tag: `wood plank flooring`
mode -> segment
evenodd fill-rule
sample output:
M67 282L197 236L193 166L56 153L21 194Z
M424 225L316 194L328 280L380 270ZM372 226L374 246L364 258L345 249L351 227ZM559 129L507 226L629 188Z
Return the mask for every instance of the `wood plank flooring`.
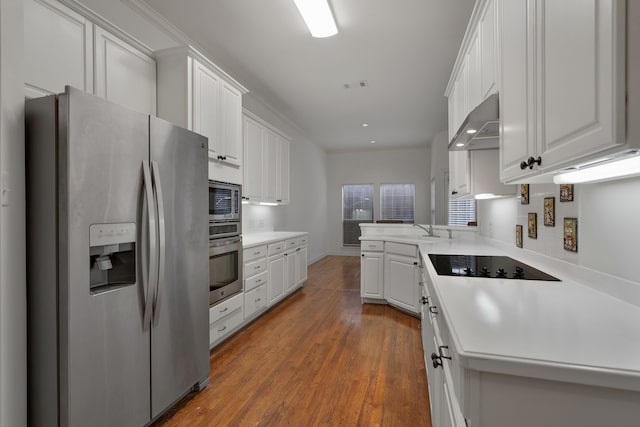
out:
M249 326L211 352L209 386L199 393L189 396L155 423L154 427L171 426L431 426L427 387L418 319L383 305L360 304L360 257L338 257L330 256L309 266L308 280L302 288Z

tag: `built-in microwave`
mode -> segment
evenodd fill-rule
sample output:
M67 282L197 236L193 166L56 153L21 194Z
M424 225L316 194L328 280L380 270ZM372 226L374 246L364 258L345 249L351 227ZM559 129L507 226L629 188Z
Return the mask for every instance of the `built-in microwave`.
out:
M209 181L209 221L241 221L241 185L226 183L216 181Z

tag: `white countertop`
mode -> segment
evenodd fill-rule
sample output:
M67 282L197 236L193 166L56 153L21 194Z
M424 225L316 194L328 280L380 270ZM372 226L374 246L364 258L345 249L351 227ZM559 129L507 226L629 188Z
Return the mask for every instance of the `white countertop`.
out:
M281 231L277 232L262 232L242 234L242 238L243 248L247 248L254 247L259 245L271 243L302 236L308 235L308 232L287 232Z
M418 244L428 273L431 278L451 335L461 365L472 369L640 391L640 308L601 291L611 280L611 287L619 279L507 245L479 237L466 240L435 238L427 241L403 236L370 236L362 240L381 240ZM438 276L428 257L428 253L478 255L508 255L563 280L558 282Z

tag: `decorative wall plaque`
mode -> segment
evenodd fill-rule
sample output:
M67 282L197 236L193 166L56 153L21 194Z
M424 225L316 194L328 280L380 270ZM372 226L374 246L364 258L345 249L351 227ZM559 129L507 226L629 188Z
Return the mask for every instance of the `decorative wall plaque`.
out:
M530 238L537 239L537 213L528 213L528 237Z
M573 192L574 186L573 184L560 184L560 202L570 202L574 200Z
M521 184L520 186L521 204L526 205L530 204L529 203L529 184Z
M518 248L522 248L523 246L523 226L521 225L516 225L516 245Z
M577 218L564 218L563 229L564 245L564 249L568 251L574 252L578 252L578 245L577 222Z
M555 197L548 197L544 199L544 203L543 222L545 226L555 226Z

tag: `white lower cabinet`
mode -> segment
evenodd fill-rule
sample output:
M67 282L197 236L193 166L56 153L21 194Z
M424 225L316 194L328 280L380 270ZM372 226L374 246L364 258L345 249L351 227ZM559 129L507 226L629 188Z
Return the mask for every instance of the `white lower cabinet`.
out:
M296 286L301 284L307 280L307 246L302 246L296 249L296 255L295 282Z
M418 283L419 271L419 267L418 254L416 245L395 243L387 242L385 246L384 287L384 295L386 300L391 304L417 314L419 313L419 306L418 306L420 295Z
M278 255L268 258L268 283L267 287L268 291L269 304L272 305L282 299L284 295L286 271L285 259L284 254Z
M210 338L210 347L212 347L228 335L236 330L243 324L244 320L243 306L244 300L243 294L241 293L209 308Z
M267 283L259 286L244 293L244 304L245 314L244 312L245 319L250 319L260 312L267 308L268 304L267 289Z
M361 252L361 298L378 299L383 299L384 297L383 287L384 279L384 252Z
M296 250L289 250L284 254L285 262L285 292L288 293L292 291L296 286L297 282L296 280L297 258L297 254Z

